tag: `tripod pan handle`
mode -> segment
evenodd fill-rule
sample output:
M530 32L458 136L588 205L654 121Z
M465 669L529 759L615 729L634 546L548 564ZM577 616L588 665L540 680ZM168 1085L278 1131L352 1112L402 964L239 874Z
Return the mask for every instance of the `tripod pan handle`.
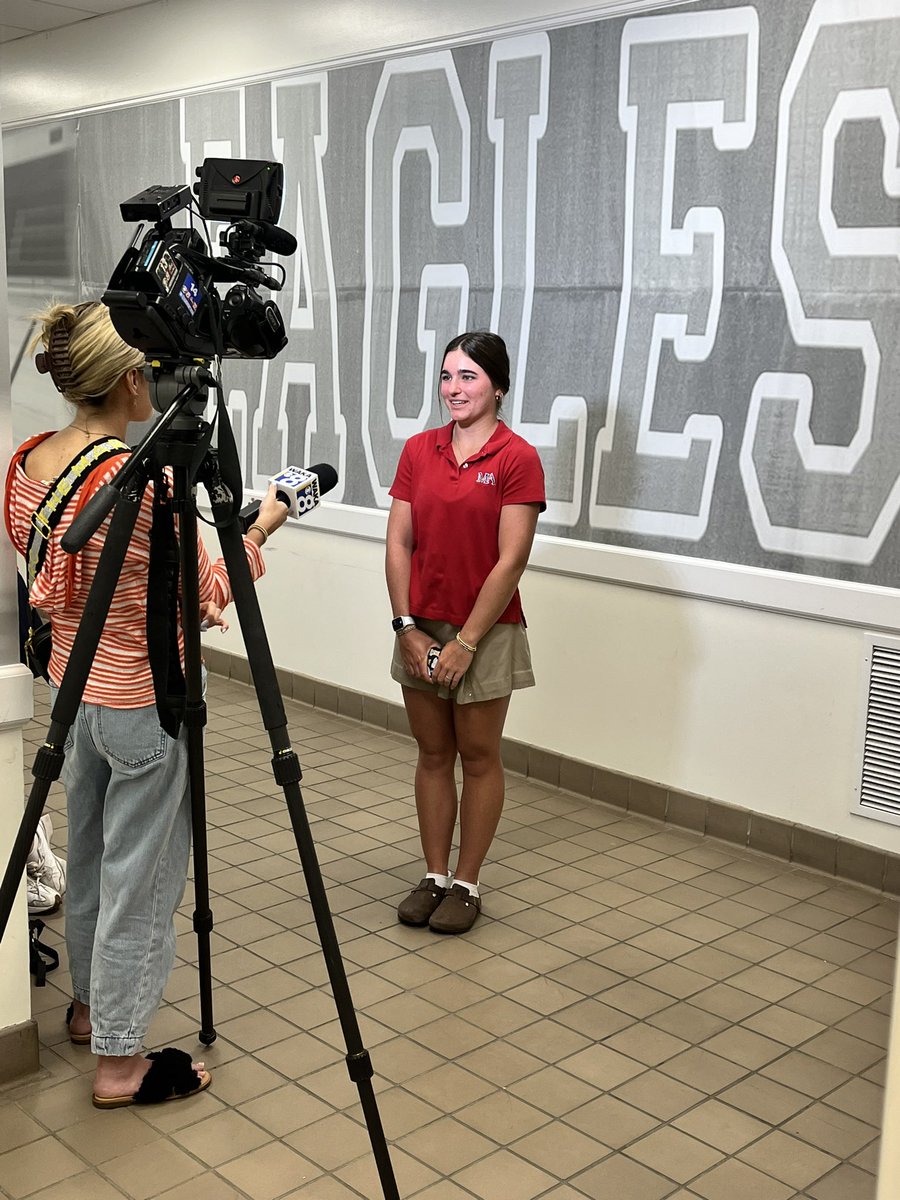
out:
M72 522L69 528L61 540L62 549L69 554L75 554L81 550L113 507L119 497L119 491L111 484L107 483L99 489Z

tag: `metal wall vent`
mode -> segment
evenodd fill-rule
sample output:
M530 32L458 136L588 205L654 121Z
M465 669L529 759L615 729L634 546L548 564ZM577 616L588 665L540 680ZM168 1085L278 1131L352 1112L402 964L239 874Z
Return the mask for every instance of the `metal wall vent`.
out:
M864 675L863 712L864 724L860 754L859 791L857 813L900 824L900 639L869 637L867 641Z

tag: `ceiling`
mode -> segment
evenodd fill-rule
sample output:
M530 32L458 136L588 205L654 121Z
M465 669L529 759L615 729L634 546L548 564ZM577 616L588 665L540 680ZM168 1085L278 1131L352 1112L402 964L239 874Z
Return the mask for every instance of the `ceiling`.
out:
M51 31L102 15L139 6L151 0L0 0L0 43L7 43L39 33Z

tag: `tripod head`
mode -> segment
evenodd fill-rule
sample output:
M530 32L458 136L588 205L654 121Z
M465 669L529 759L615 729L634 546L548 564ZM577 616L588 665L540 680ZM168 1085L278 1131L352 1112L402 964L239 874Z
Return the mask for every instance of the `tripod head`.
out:
M176 428L178 420L185 415L200 417L206 408L206 391L218 387L218 380L206 362L195 360L165 361L155 359L147 362L143 372L150 386L150 396L154 409L161 414L166 414L174 404L178 404L178 411L172 419Z

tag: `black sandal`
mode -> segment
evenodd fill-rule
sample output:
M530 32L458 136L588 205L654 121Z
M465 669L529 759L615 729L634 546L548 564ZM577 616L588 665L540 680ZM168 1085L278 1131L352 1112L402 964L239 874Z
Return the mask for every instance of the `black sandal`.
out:
M168 1047L160 1051L151 1052L146 1057L152 1062L138 1090L131 1096L103 1097L93 1096L93 1106L102 1109L116 1108L137 1104L156 1104L190 1097L208 1088L211 1082L211 1074L205 1070L194 1068L191 1056L186 1051Z

